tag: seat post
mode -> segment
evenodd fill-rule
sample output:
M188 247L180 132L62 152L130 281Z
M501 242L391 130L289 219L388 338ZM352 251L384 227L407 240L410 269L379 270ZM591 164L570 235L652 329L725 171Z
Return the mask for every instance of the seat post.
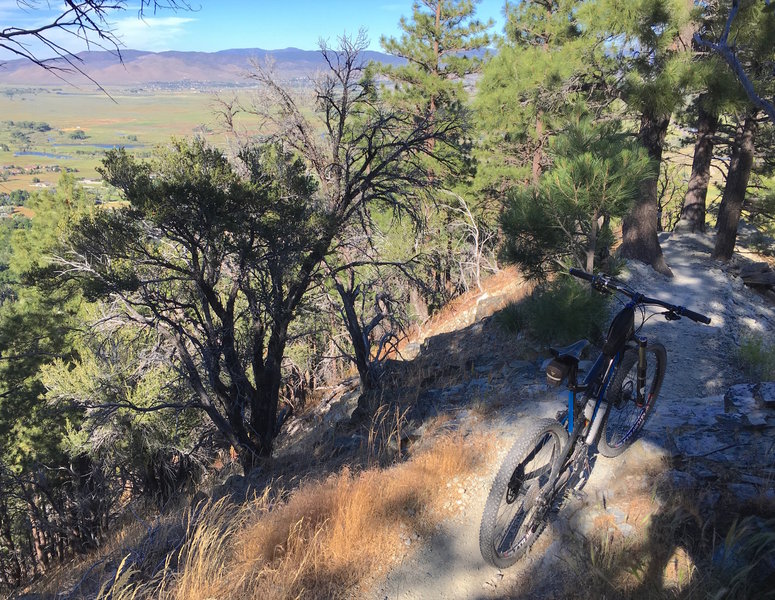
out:
M579 391L577 379L578 373L578 360L572 360L571 363L569 372L568 377L568 390L575 392Z

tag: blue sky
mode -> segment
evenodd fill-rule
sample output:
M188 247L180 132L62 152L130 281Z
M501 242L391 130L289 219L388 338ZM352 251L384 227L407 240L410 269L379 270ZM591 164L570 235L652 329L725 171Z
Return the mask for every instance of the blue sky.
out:
M380 35L399 36L398 22L402 15L411 16L412 0L284 0L191 0L192 12L161 12L156 15L147 14L144 21L137 19L136 0L128 0L128 11L115 14L113 27L121 35L125 48L156 51L171 50L196 50L209 52L233 48L252 48L275 49L290 47L315 50L321 37L334 42L343 32L356 33L360 27L366 28L371 42L370 49L379 50ZM0 28L11 26L33 26L46 16L46 0L37 1L38 10L25 10L17 5L16 0L0 0ZM491 18L497 22L493 31L502 32L504 0L482 0L477 5L477 17L483 20ZM70 48L74 48L73 39L59 38ZM63 3L51 0L48 4L57 8ZM1 53L0 58L10 58Z

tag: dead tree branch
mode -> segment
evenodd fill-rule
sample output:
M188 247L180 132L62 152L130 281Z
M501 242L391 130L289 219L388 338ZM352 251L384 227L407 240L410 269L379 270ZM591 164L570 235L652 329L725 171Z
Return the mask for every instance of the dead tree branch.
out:
M735 44L729 45L728 37L733 23L739 11L739 0L733 0L732 5L725 24L724 30L718 42L703 39L699 33L694 33L694 40L699 46L707 48L718 55L730 66L749 99L754 105L766 113L771 121L775 124L775 104L763 98L757 93L736 52ZM770 0L764 0L766 5L770 6Z

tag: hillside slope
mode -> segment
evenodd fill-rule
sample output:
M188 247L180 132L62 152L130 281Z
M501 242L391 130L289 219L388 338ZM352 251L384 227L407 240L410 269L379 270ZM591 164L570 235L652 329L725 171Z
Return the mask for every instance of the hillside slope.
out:
M775 464L772 441L775 431L775 383L765 385L745 377L739 367L736 349L748 330L771 337L775 330L775 305L770 298L747 289L725 266L710 259L711 236L686 235L662 239L663 251L676 276L672 281L637 263L629 263L623 277L641 292L678 302L712 316L711 326L653 317L642 330L668 347L668 367L663 392L640 440L616 460L590 455L591 472L580 494L571 494L526 558L504 572L485 565L478 550L478 531L486 496L503 456L535 417L554 417L565 405L565 394L546 386L542 365L547 353L522 336L506 334L493 316L508 301L519 301L528 289L514 270L503 272L486 282L484 291L467 293L424 325L387 370L380 405L372 421L351 418L359 397L356 378L344 380L290 419L278 440L276 459L244 478L234 463L213 472L207 490L147 522L140 519L75 567L69 564L35 586L28 599L94 598L102 588L107 597L199 598L290 597L417 600L536 598L703 598L725 588L731 597L758 597L748 591L775 589L775 512ZM206 496L213 503L196 505Z

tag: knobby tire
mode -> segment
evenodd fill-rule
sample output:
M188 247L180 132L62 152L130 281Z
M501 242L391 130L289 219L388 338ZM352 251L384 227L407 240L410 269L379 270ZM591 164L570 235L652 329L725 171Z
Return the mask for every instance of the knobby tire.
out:
M506 456L494 480L484 508L479 536L480 551L486 562L495 567L504 568L511 566L524 555L541 533L545 525L548 508L554 498L543 495L543 503L539 501L542 497L539 492L553 489L554 481L549 481L551 472L568 437L564 428L556 420L544 419L533 424L521 438L514 444Z

